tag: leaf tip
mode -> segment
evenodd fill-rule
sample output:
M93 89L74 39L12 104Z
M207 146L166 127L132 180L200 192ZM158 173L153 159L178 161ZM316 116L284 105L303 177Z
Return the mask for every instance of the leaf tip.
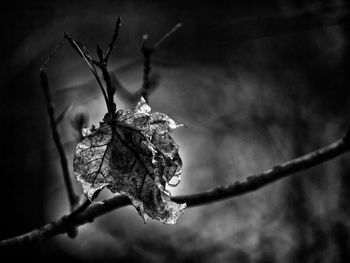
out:
M165 224L172 224L172 225L176 224L179 217L183 214L184 214L186 207L187 209L187 204L185 203L180 204L176 203L173 204L177 204L173 207L176 208L170 212L172 212L170 217L163 219L160 220L160 221Z
M140 113L149 114L151 112L151 108L147 103L144 97L142 96L140 99L140 100L137 104L134 111L136 112L134 113Z

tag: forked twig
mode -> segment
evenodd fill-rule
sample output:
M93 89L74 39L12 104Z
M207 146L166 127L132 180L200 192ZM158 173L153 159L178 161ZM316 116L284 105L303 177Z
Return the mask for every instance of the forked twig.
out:
M74 50L83 58L90 68L94 75L96 79L103 94L109 114L112 116L116 113L116 105L114 101L114 95L116 90L114 86L111 81L110 75L107 68L109 58L115 44L119 31L121 25L121 21L120 17L118 17L112 38L105 56L103 54L101 47L97 44L97 53L100 59L98 60L93 59L88 53L87 49L81 44L72 39L66 32L65 37L71 44ZM104 81L106 85L106 88L104 88L96 69L95 65L101 70Z
M158 49L161 44L180 28L182 27L182 23L178 23L173 27L165 34L154 44L150 47L147 42L148 40L148 34L143 35L142 39L141 52L143 56L143 76L141 88L137 91L132 93L127 90L121 83L115 74L112 74L111 78L112 80L112 84L118 87L117 89L119 93L119 95L128 101L134 103L139 100L140 96L144 97L147 103L149 102L149 97L150 93L153 89L152 88L152 82L150 78L151 69L151 57L154 52Z
M73 48L77 53L79 55L83 58L88 65L93 74L95 78L98 83L104 97L108 110L109 112L110 110L110 108L108 108L109 104L109 102L108 97L101 81L94 65L94 62L91 57L87 54L81 49L76 41L71 38L69 34L65 33L65 38L69 41Z
M105 57L103 57L101 48L97 50L100 57L100 63L97 63L88 53L87 49L82 45L71 38L69 34L65 33L63 38L56 46L53 51L40 68L40 73L41 85L43 89L46 101L50 121L50 125L54 141L59 154L64 180L68 195L71 210L74 209L79 201L79 197L74 192L69 172L67 159L57 128L57 124L61 121L70 109L71 107L66 108L56 119L47 75L45 71L46 67L58 49L62 44L64 39L67 39L73 48L77 53L80 56L85 60L96 79L103 94L109 113L114 114L116 109L113 99L115 89L113 89L107 69L107 62L117 37L120 24L120 18L118 18L112 39ZM94 64L97 64L101 70L107 87L107 94L100 79Z

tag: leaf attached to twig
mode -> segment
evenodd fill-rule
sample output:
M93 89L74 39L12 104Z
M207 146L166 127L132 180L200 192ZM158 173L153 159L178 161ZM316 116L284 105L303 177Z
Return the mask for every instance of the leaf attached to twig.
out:
M85 138L77 145L74 158L74 172L77 179L81 184L87 197L91 200L95 194L105 187L109 188L112 192L128 196L139 213L145 220L150 217L168 224L174 224L185 208L187 204L179 204L172 201L169 193L164 186L174 177L179 177L181 173L182 162L178 152L178 146L171 137L171 132L178 127L182 126L163 113L153 112L142 97L134 111L126 110L119 110L113 119L105 118L98 129L93 127L84 131Z

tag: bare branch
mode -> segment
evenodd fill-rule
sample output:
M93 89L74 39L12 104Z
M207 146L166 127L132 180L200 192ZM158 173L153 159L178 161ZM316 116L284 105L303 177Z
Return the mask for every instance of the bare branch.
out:
M99 61L93 59L88 53L86 48L82 45L73 40L66 32L65 36L71 44L76 52L81 56L82 56L89 66L98 82L101 89L103 93L108 110L108 114L112 115L116 112L116 105L114 102L114 95L116 90L114 86L111 81L110 75L107 68L108 60L118 35L120 26L121 26L121 22L120 17L118 17L113 35L107 51L105 56L103 56L103 52L100 46L97 44L97 52L99 59ZM101 70L105 84L106 84L106 91L103 86L96 70L95 65Z
M103 63L104 58L103 57L103 52L100 46L101 45L97 45L96 50L97 48L98 59L99 57L100 62L98 63L99 62L96 63L95 61L95 64L99 65L97 64L102 63Z
M100 46L98 44L97 47L97 53L99 58L99 62L94 61L94 64L98 66L100 69L102 73L104 81L105 81L108 99L108 112L112 115L115 113L116 109L116 105L114 101L114 95L116 91L116 88L111 81L111 78L107 68L108 62L109 57L113 48L118 35L120 26L121 26L121 22L120 17L118 17L112 38L105 56L103 56L103 52Z
M112 84L110 75L107 68L107 63L103 62L101 62L96 64L100 69L102 73L104 81L106 85L107 94L108 98L108 105L107 103L108 108L108 112L112 115L115 113L116 109L116 105L114 101L114 96L116 89L114 85Z
M174 33L180 28L182 27L182 23L178 23L172 28L164 35L153 45L152 49L157 49L161 43L171 36Z
M40 71L43 71L46 67L57 51L61 46L62 45L65 38L63 37L58 43L52 51L46 60L42 65L40 68Z
M333 159L349 151L350 151L350 143L344 140L345 137L327 146L300 157L275 166L265 172L247 177L245 181L239 181L229 185L221 186L209 191L196 194L174 197L173 200L180 203L186 202L188 206L194 206L201 205L240 195L255 191L278 180L301 171L308 169L317 165Z
M143 35L143 41L141 50L144 57L144 63L143 76L143 80L141 90L141 97L142 95L148 104L149 102L148 95L148 91L150 87L150 83L149 76L151 70L151 66L150 63L151 63L150 59L154 49L148 47L147 45L148 35Z
M147 46L148 35L143 35L143 40L141 49L144 59L143 80L141 90L141 96L145 99L148 104L149 102L149 95L151 87L151 83L149 75L150 75L151 69L151 56L154 52L160 45L161 43L167 39L181 27L182 27L182 23L178 23L158 40L152 47Z
M42 242L56 235L68 232L78 226L77 222L82 221L81 216L87 208L91 203L91 202L87 200L76 209L67 216L64 216L56 222L50 223L32 231L26 234L22 235L6 240L0 241L0 248L3 247L18 245L24 245L33 242ZM82 214L79 216L77 215Z
M68 195L70 206L73 210L79 199L79 198L74 192L69 172L67 158L63 147L61 141L57 128L55 117L54 108L50 91L49 86L47 75L42 67L41 69L40 74L41 81L41 85L43 89L46 101L47 109L49 117L51 130L54 141L58 152L60 157L61 166L64 180Z
M121 20L119 16L118 19L117 19L114 31L114 33L112 37L112 39L109 45L108 49L104 58L104 62L107 63L111 52L113 50L115 42L117 38L119 31L119 29L121 25Z
M76 41L72 39L69 35L70 34L65 33L65 38L69 41L73 48L85 61L88 65L92 72L94 76L97 81L102 92L108 109L109 103L107 95L94 65L96 62L80 48Z
M248 193L259 189L289 175L302 171L340 156L350 150L350 144L346 135L345 137L331 144L313 152L287 162L273 167L273 168L262 173L247 177L245 181L239 181L229 185L221 186L209 191L195 194L173 197L172 200L181 203L186 202L189 207L208 204L208 203L222 200L226 198L230 198ZM14 237L0 242L0 247L23 244L28 243L42 241L46 240L53 236L67 232L70 228L91 222L98 217L109 212L125 206L131 204L130 200L125 196L116 196L99 203L94 204L82 212L77 212L79 208L67 216L63 217L57 221L49 224L20 236Z
M143 79L141 88L135 92L130 92L121 84L119 80L115 74L111 74L110 77L111 84L114 89L118 91L119 96L124 97L128 102L134 103L138 101L142 95L148 103L150 93L154 91L157 84L157 79L155 76L152 80L152 75L150 78L151 66L151 56L156 49L160 46L160 44L168 38L179 29L183 25L180 23L178 23L170 30L165 34L151 47L147 46L148 35L143 35L141 50L143 57L144 64L143 71ZM97 50L98 55L99 53L100 62L95 62L93 63L101 68L101 53L101 49L98 45Z

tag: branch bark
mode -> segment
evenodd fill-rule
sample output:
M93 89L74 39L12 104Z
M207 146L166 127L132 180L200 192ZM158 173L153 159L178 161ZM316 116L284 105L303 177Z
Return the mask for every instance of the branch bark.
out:
M252 192L257 190L287 176L312 167L330 160L342 155L350 150L349 130L343 138L329 145L308 154L273 167L265 172L247 177L245 181L239 181L228 185L215 188L209 191L195 194L173 197L172 200L181 203L186 202L189 207L208 204L208 203L230 198ZM81 206L68 215L63 217L56 221L22 235L5 240L0 241L0 247L19 245L35 242L44 241L58 234L66 233L70 228L92 222L95 218L114 210L131 204L130 200L125 196L116 196L99 203L94 204L87 208Z

